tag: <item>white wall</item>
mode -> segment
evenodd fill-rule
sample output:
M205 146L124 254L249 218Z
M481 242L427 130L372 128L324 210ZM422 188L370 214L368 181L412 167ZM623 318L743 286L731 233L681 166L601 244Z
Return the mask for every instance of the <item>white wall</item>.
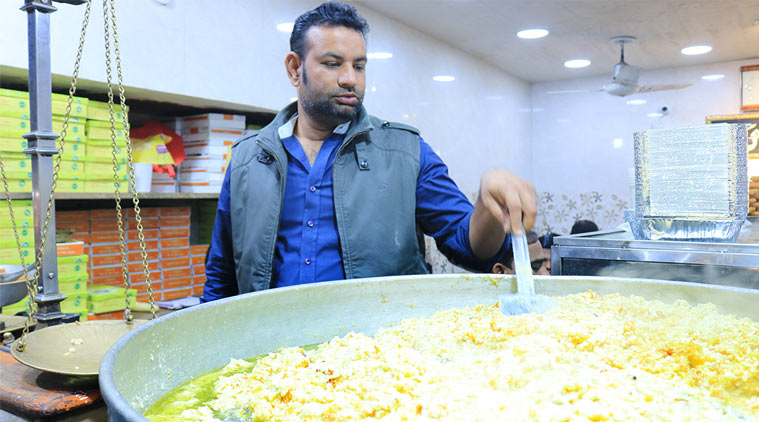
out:
M421 129L424 137L438 152L449 166L452 175L464 192L471 195L476 191L482 171L494 167L509 168L526 178L531 174L530 144L531 118L524 110L530 107L530 85L460 51L370 10L358 8L371 25L368 50L393 52L393 59L369 63L365 105L371 113L385 119L405 122ZM153 0L118 1L118 25L126 85L170 93L257 106L278 110L296 95L285 75L283 61L289 49L289 35L275 30L276 23L292 21L301 13L317 5L319 1L231 0L171 0L166 7ZM84 7L56 4L60 10L52 15L52 72L60 74L71 74ZM27 67L26 16L17 9L23 1L3 0L0 4L0 65ZM81 78L105 81L102 6L94 2L81 73ZM447 84L432 81L432 76L440 73L455 75L457 81Z
M633 206L628 181L628 169L634 167L633 148L633 132L655 128L667 128L705 124L705 115L740 114L740 66L758 62L754 59L688 67L641 72L640 85L694 83L690 87L680 90L652 92L620 98L598 91L611 77L611 68L608 76L532 84L532 157L533 179L538 191L552 193L554 209L547 212L552 228L565 232L578 215L588 217L587 212L598 204L602 207L593 217L608 228L622 222L622 208ZM583 210L580 197L594 191L601 195L601 201L589 202ZM664 105L670 110L664 117L652 118L646 114L658 111ZM556 211L568 205L576 205L564 218L559 219ZM717 73L726 75L723 79L712 81L703 80L700 76ZM626 104L633 99L645 99L647 104L639 105ZM575 199L574 203L562 202L562 195ZM616 138L623 139L620 148L613 147Z

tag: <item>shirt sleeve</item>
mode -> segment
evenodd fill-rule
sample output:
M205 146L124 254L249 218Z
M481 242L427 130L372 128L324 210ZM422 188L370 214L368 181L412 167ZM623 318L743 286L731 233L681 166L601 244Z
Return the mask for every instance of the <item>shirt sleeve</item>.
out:
M478 259L473 253L469 240L469 223L474 207L449 176L447 167L440 158L424 140L420 137L420 171L417 183L416 194L416 221L426 235L433 237L439 250L454 264L476 272L490 273L492 267L502 256L506 248L508 236L504 237L504 242L499 251L496 255L487 260Z
M230 207L230 172L228 167L226 172L219 198L217 211L214 224L212 238L206 262L206 281L204 287L204 291L201 301L207 302L239 294L238 290L233 253Z

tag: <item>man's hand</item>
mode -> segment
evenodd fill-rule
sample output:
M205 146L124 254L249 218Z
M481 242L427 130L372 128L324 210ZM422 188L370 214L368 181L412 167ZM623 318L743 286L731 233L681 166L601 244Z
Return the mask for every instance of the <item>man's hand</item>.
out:
M534 225L537 213L536 191L534 185L510 172L502 169L493 169L483 174L478 197L470 223L470 244L475 255L481 259L488 259L494 256L502 245L505 234L512 231L516 234L522 234L522 222L527 231Z

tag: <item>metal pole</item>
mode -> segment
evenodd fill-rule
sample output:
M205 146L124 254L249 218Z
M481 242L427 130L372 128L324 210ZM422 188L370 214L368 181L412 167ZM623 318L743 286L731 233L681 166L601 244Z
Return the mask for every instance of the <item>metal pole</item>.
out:
M54 155L59 152L55 144L58 135L52 131L52 117L50 47L50 14L57 10L52 4L52 0L26 0L21 10L28 13L29 94L30 98L30 132L22 136L28 140L28 148L23 151L31 155L35 234L35 246L38 251L42 238L42 229L46 216L48 201L51 197L51 189L54 167ZM60 324L63 317L60 308L60 302L67 298L58 291L58 275L56 245L55 205L53 201L39 278L43 282L34 298L38 305L38 311L35 317L41 325L46 326Z

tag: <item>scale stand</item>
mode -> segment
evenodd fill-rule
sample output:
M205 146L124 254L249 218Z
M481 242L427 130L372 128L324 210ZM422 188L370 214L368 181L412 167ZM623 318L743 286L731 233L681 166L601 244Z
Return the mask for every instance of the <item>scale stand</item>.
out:
M54 168L54 155L59 152L55 144L58 135L52 131L52 80L50 58L50 14L57 10L52 4L52 0L26 0L20 10L28 12L28 40L29 72L28 81L30 108L30 132L22 136L28 141L28 148L23 152L31 155L34 217L35 229L35 250L38 250L42 240L42 226L46 216L46 206L51 198L51 184ZM42 283L35 295L34 300L38 305L38 312L34 315L39 324L38 328L60 324L64 315L60 309L60 302L67 298L58 291L58 278L57 255L55 245L55 216L53 211L50 216L49 226L54 229L46 232L45 244L50 245L45 250L41 260L40 275ZM86 0L56 0L62 3L78 5L86 3Z

